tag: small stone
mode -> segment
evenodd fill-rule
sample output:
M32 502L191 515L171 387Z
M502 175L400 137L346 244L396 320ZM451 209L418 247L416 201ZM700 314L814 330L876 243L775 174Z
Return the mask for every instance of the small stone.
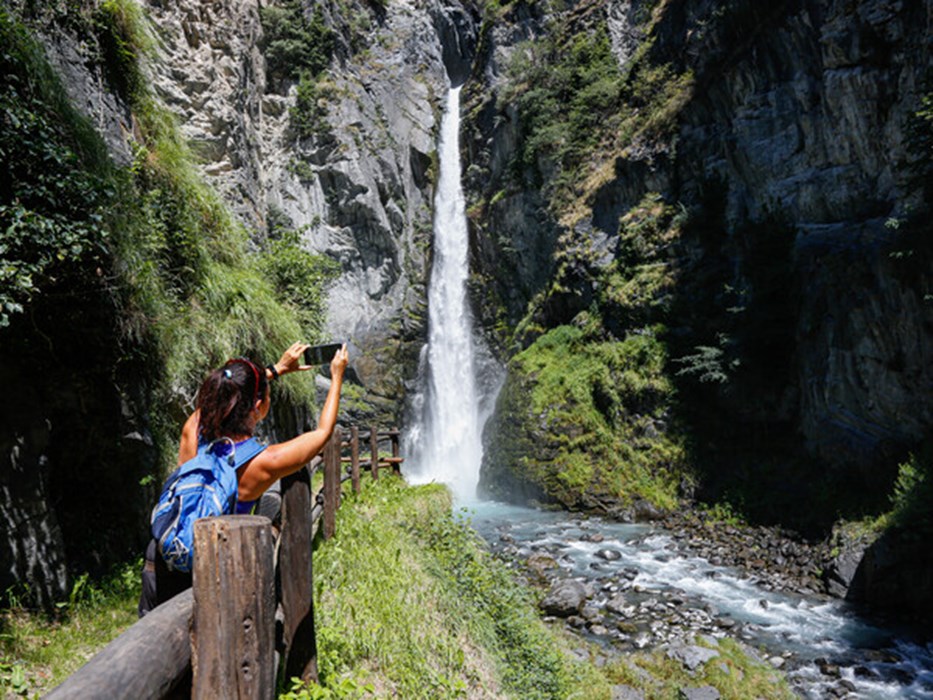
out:
M611 549L600 549L594 555L606 561L615 561L621 559L621 554L619 551Z
M697 688L681 688L679 692L679 697L683 700L720 700L721 696L718 690L709 685Z
M586 588L576 580L562 580L554 583L546 596L540 603L540 608L547 614L565 618L580 613L586 597Z
M624 595L619 594L612 597L606 604L606 609L610 612L615 614L624 615L627 607L627 601Z
M771 666L776 669L780 669L785 665L786 661L783 657L779 656L773 656L768 659Z
M681 662L685 667L691 671L695 671L698 667L719 656L719 652L713 649L693 645L677 644L670 647L667 652L668 658Z
M644 700L644 695L641 690L625 685L616 685L611 687L611 700Z

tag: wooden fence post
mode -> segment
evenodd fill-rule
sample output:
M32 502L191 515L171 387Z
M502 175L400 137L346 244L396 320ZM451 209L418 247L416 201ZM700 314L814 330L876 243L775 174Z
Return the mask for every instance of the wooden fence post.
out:
M277 571L284 625L283 631L285 680L297 676L305 680L318 681L316 658L316 643L312 600L313 590L311 498L309 469L306 467L282 479L282 508Z
M379 460L378 451L378 429L374 424L371 428L370 436L371 458L371 470L373 481L378 479Z
M323 536L325 540L330 539L335 534L336 522L336 511L339 506L340 482L340 445L342 438L340 428L335 428L332 437L324 447L324 484L323 489L324 501L323 524Z
M275 696L275 591L273 565L274 543L269 518L258 516L222 516L197 520L194 526L194 543L196 554L193 570L194 608L192 636L192 699L252 699L263 700Z
M360 480L359 449L359 431L358 426L354 425L351 428L351 477L353 492L359 494L361 489Z
M393 427L391 431L391 449L393 474L400 475L400 458L399 431L397 427Z

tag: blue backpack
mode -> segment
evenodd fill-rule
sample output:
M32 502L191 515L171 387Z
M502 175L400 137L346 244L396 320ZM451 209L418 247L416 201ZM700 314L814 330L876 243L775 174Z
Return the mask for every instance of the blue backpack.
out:
M181 465L167 478L159 499L151 514L151 532L157 543L159 551L168 568L175 571L190 572L193 564L193 526L196 519L233 513L237 499L238 485L236 470L266 448L253 437L236 446L230 438L221 438L211 443L200 443L196 456Z

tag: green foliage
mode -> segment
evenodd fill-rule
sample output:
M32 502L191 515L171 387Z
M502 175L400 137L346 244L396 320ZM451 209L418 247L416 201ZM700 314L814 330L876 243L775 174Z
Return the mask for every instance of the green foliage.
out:
M603 26L595 31L577 34L564 44L562 35L556 32L517 48L509 70L511 89L505 100L517 100L525 135L520 158L515 164L516 172L538 172L539 177L547 177L555 167L558 172L554 187L559 188L573 178L574 171L596 148L603 137L618 127L623 77L611 52L608 36Z
M911 455L907 461L899 465L899 469L890 498L892 509L889 519L890 524L909 530L918 537L923 538L933 534L933 474L931 474L930 460Z
M432 698L566 698L580 688L577 671L538 619L528 592L516 584L506 569L487 554L476 534L450 512L449 494L442 486L408 487L398 479L387 478L374 482L365 479L362 495L348 498L338 512L337 535L315 551L315 608L318 619L318 660L322 686L332 692L348 681L374 685L376 697Z
M574 219L578 201L588 199L611 175L611 164L636 138L655 137L667 131L692 95L693 75L688 71L678 74L670 64L656 65L649 58L653 39L646 39L623 71L613 53L605 26L576 22L576 12L555 14L549 32L518 47L509 66L504 102L518 104L523 136L520 153L513 163L512 178L520 187L542 186L554 212ZM650 17L645 17L645 32L650 35Z
M329 687L324 687L312 682L305 682L298 678L291 678L291 687L289 691L278 695L278 700L359 700L375 692L375 687L370 684L360 684L353 679L344 677Z
M300 0L286 0L280 5L270 5L259 9L264 34L263 47L269 76L278 79L295 79L302 75L316 76L328 67L334 50L335 40L333 32L326 24L319 7L307 18Z
M684 466L683 446L669 433L656 431L653 424L667 421L674 390L665 374L666 350L653 332L630 335L623 340L600 340L573 326L560 326L545 333L534 344L513 359L510 375L525 388L518 391L516 402L527 407L517 409L526 424L544 431L549 459L545 461L533 452L519 458L528 477L552 496L567 504L584 503L590 495L599 499L607 496L627 502L640 497L669 509L676 504L676 483Z
M597 299L600 313L607 325L621 333L623 329L635 328L666 321L671 306L675 285L675 270L674 257L671 252L679 238L686 215L682 209L666 204L659 193L647 193L642 200L620 218L618 252L611 264L599 272L599 290Z
M331 133L331 127L327 119L328 111L328 101L334 97L334 89L333 84L311 76L307 73L302 73L296 91L295 103L290 109L291 124L299 138L307 138L326 135Z
M266 278L271 281L278 296L293 308L301 326L303 337L308 343L320 340L325 318L326 285L338 275L340 270L339 264L331 258L309 252L301 246L301 232L296 229L274 229L261 260L261 266Z
M920 193L922 202L921 211L916 214L928 228L930 202L933 201L933 72L928 70L919 90L919 108L908 118L905 131L905 154L907 181L907 190ZM921 235L925 241L929 239L928 230ZM930 248L928 243L923 249Z
M702 383L714 383L723 384L729 381L730 376L740 365L740 359L727 357L727 348L730 342L727 335L720 333L717 338L719 344L715 346L698 345L694 348L694 352L679 358L675 358L674 362L683 366L676 372L677 376L694 376Z
M98 8L93 18L93 22L109 82L125 100L132 100L146 89L145 78L140 67L140 59L152 50L154 43L147 30L141 7L131 0L104 0Z
M54 619L22 608L17 600L8 600L6 608L0 614L0 685L0 695L5 692L34 697L45 694L85 663L89 658L136 621L136 605L139 595L139 574L143 561L139 559L114 567L109 574L95 581L85 573L75 578L68 600L56 607Z
M95 268L103 264L108 234L102 217L113 196L105 153L88 122L74 111L38 45L6 11L0 10L0 109L0 170L5 174L0 184L0 328L8 325L12 315L20 313L34 296L56 290L77 292Z

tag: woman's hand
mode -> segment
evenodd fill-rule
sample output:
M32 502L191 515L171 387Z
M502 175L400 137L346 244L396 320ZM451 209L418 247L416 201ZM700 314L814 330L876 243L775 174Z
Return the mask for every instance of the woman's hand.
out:
M275 363L276 370L280 376L291 372L311 370L313 366L301 364L304 352L310 345L298 342L296 342L285 351L279 361Z
M345 370L348 364L348 352L346 343L344 343L331 360L330 367L331 376L333 377L337 376L342 377Z

